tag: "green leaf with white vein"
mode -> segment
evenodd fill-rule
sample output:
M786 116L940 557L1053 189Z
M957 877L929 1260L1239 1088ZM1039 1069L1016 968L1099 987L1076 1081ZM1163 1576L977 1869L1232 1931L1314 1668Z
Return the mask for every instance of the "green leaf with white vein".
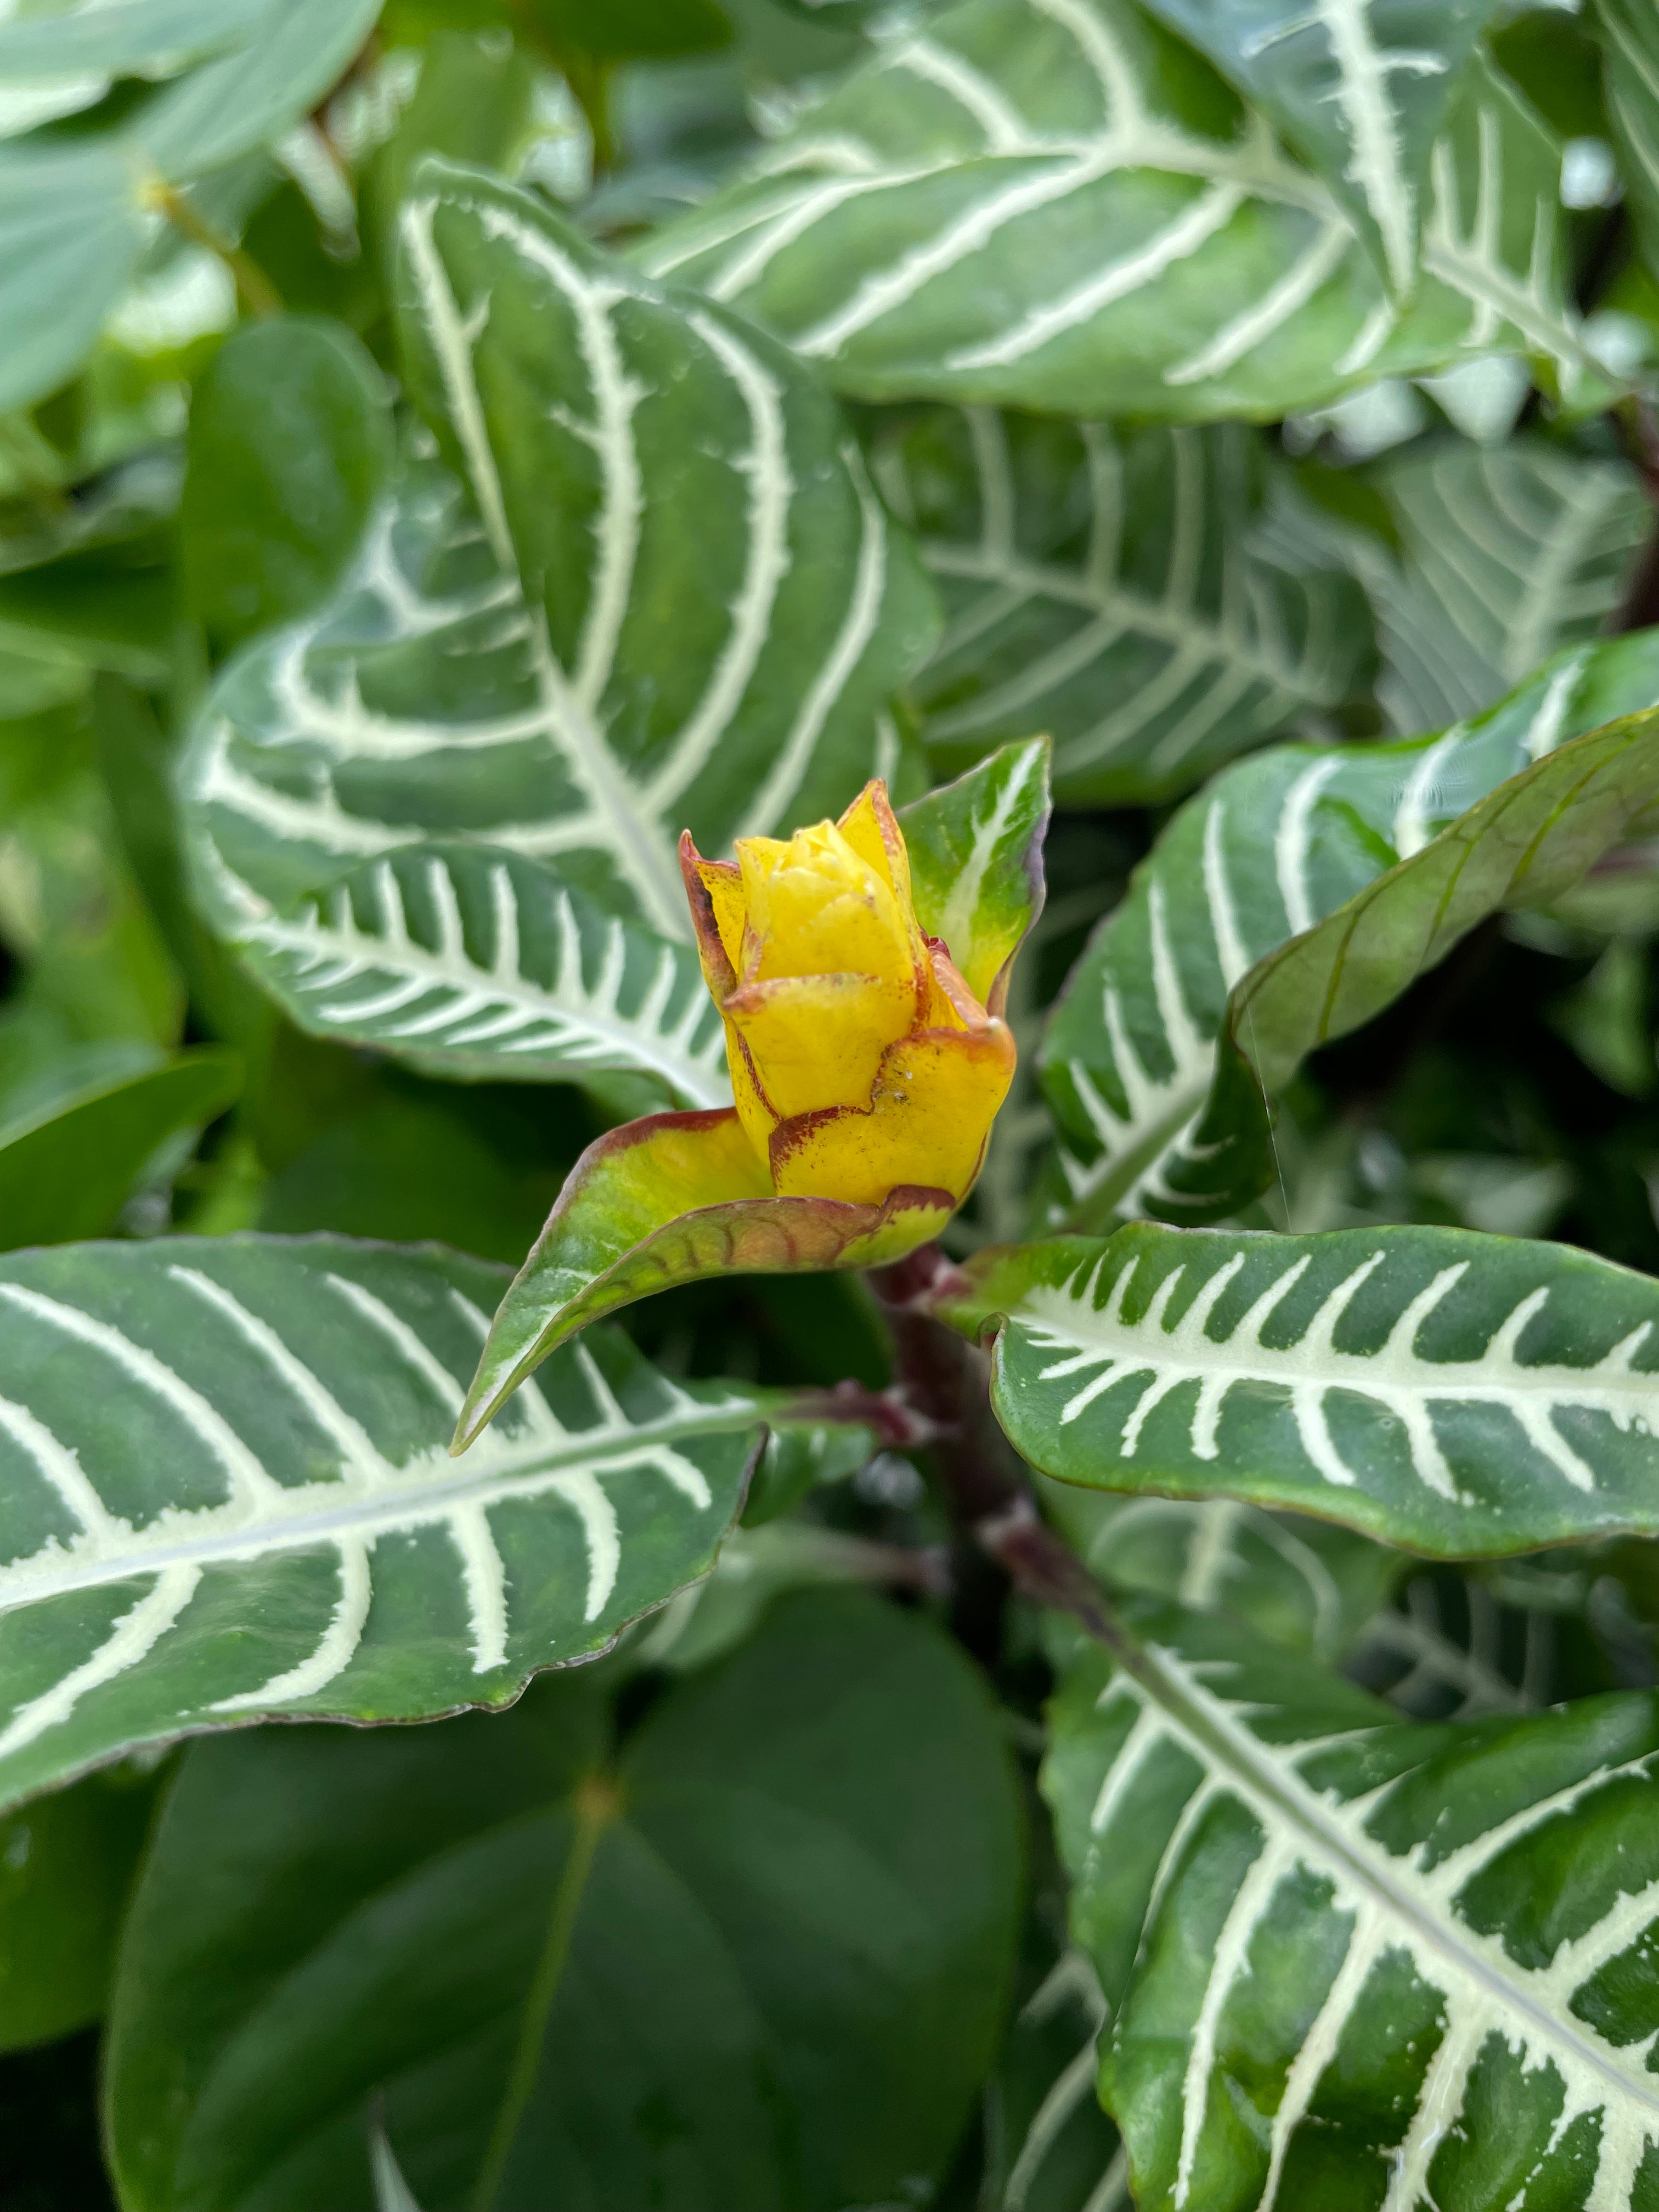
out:
M532 1670L586 1657L708 1567L738 1509L758 1432L755 1401L722 1386L669 1383L617 1336L599 1329L555 1357L459 1468L445 1449L505 1273L454 1255L320 1238L244 1237L61 1248L0 1263L0 1804L9 1803L137 1746L270 1715L404 1720L511 1700Z
M1264 453L1255 434L1237 424L1127 429L977 408L936 408L876 417L872 466L891 507L912 529L945 602L947 629L912 689L926 744L942 766L974 758L1000 738L1042 728L1054 739L1057 793L1071 804L1143 802L1181 791L1303 714L1338 708L1364 689L1372 665L1371 623L1364 592L1329 548L1281 561L1259 554L1251 536L1261 504Z
M1282 745L1230 768L1173 817L1133 881L1130 895L1097 929L1052 1013L1040 1055L1042 1084L1057 1119L1077 1226L1188 1205L1170 1182L1176 1152L1211 1091L1230 992L1283 945L1334 913L1399 860L1419 854L1470 807L1561 744L1616 717L1659 702L1659 631L1651 630L1562 653L1480 719L1409 743L1328 750Z
M659 234L641 252L653 273L685 276L768 322L844 391L866 398L951 398L1092 416L1109 394L1114 413L1184 420L1276 419L1386 374L1428 373L1496 349L1534 353L1567 386L1593 371L1563 287L1558 148L1507 81L1477 64L1431 155L1419 279L1409 306L1391 296L1351 217L1321 179L1291 159L1206 62L1123 0L967 0L898 39L763 155L750 174Z
M1564 452L1539 438L1519 438L1492 449L1448 441L1383 460L1369 473L1394 520L1401 548L1398 563L1375 541L1350 540L1356 570L1376 607L1388 669L1378 694L1386 715L1401 735L1484 709L1552 652L1601 630L1626 594L1632 564L1651 532L1651 510L1632 469L1625 462Z
M1260 107L1293 149L1315 167L1360 225L1391 288L1407 295L1416 283L1420 216L1431 154L1496 0L1148 0L1152 11L1205 52L1237 88Z
M1054 1704L1045 1784L1072 1877L1073 1930L1093 1959L1115 2013L1101 2092L1124 2133L1140 2212L1311 2212L1315 2207L1465 2212L1649 2212L1659 2197L1659 2085L1648 2058L1659 2008L1655 1942L1659 1891L1659 1701L1643 1692L1599 1697L1538 1716L1457 1724L1418 1724L1227 1622L1155 1609L1124 1623L1117 1668L1098 1646L1079 1650Z
M1620 178L1628 198L1639 244L1650 269L1659 270L1659 20L1644 0L1595 0L1590 13L1603 52L1603 78L1609 126L1620 156Z
M1509 1553L1613 1532L1659 1533L1659 1285L1571 1248L1413 1225L1300 1237L1175 1229L1136 1223L1104 1243L1069 1237L1005 1250L975 1261L970 1321L1004 1314L994 1358L993 1403L1012 1442L1033 1466L1066 1482L1191 1498L1230 1497L1315 1513L1418 1552L1455 1559Z
M1042 914L1044 899L1043 843L1050 813L1048 740L1039 738L1005 746L975 769L899 810L898 817L907 845L915 909L923 930L941 940L971 991L996 1014L1003 1012L1012 959Z
M611 1071L649 1074L677 1105L716 1107L731 1098L720 1023L691 949L606 911L542 862L500 848L432 842L374 859L289 911L250 917L230 939L295 1021L314 1034L375 1047L440 1076L544 1082Z
M798 361L721 308L656 286L591 244L537 198L435 160L422 167L400 215L399 319L410 386L451 463L466 476L493 561L523 581L529 672L539 686L544 737L568 786L557 832L540 849L603 855L657 927L687 933L674 840L688 826L703 851L835 810L882 761L881 717L889 697L932 638L933 602L912 552L882 512L836 408Z

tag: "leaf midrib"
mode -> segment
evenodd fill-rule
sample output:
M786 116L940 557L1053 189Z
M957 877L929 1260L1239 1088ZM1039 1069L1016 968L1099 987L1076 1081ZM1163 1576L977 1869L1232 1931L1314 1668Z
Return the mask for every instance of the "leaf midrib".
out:
M497 1462L487 1473L459 1473L422 1487L362 1489L352 1498L282 1522L242 1521L200 1536L144 1547L149 1530L135 1532L131 1547L105 1559L59 1565L70 1547L60 1547L45 1569L28 1571L38 1553L0 1567L0 1613L64 1595L121 1582L180 1565L215 1565L311 1547L350 1535L388 1533L442 1520L459 1504L489 1505L510 1498L539 1479L647 1457L653 1448L698 1437L740 1432L758 1425L757 1407L742 1402L709 1409L707 1419L690 1422L682 1417L650 1427L608 1432L594 1440L592 1431L572 1431L568 1449L544 1444ZM351 1474L345 1470L332 1481L290 1486L286 1494L301 1501L348 1486ZM227 1507L200 1508L197 1519L224 1515ZM447 1468L454 1462L433 1452L432 1463ZM158 1516L149 1529L173 1527Z
M1545 2009L1500 1962L1506 1957L1497 1942L1490 1952L1418 1902L1389 1869L1358 1848L1326 1814L1322 1799L1297 1776L1297 1788L1289 1787L1262 1747L1247 1731L1206 1712L1170 1672L1164 1650L1133 1640L1125 1632L1117 1656L1204 1765L1221 1771L1259 1819L1276 1816L1305 1838L1344 1881L1369 1893L1466 1984L1474 1984L1533 2026L1541 2039L1565 2050L1607 2083L1610 2092L1644 2104L1659 2115L1659 2081L1649 2086L1630 2076L1572 2023Z

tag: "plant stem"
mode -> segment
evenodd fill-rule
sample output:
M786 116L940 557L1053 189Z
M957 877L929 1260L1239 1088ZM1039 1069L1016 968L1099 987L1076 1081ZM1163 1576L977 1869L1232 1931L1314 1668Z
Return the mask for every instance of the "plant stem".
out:
M922 1421L945 1502L959 1528L1035 1602L1066 1612L1122 1662L1131 1650L1091 1573L1039 1516L1027 1468L1002 1431L989 1402L989 1365L984 1353L934 1316L932 1304L959 1276L939 1247L931 1244L892 1266L871 1271L866 1278L892 1334L901 1398Z
M231 273L244 306L258 319L271 319L284 313L283 302L266 274L242 247L217 231L181 191L158 179L149 185L146 196L182 235L214 254Z
M1633 395L1619 402L1610 412L1622 446L1641 478L1643 487L1659 519L1659 422L1648 401ZM1633 573L1622 605L1611 628L1617 635L1659 623L1659 521L1656 518L1655 532Z
M491 2212L515 2138L534 2091L548 2021L568 1959L582 1897L599 1842L606 1828L621 1814L622 1797L617 1784L607 1775L592 1774L578 1784L574 1800L574 1829L566 1860L555 1891L542 1952L524 2002L518 2036L504 2093L473 2191L473 2212Z

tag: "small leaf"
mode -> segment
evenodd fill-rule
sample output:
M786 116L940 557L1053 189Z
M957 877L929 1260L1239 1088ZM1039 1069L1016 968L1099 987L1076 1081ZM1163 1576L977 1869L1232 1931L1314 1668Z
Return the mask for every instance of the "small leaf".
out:
M294 1020L313 1034L376 1047L431 1073L458 1078L546 1081L611 1071L648 1075L678 1103L710 1108L731 1098L721 1026L691 948L606 912L543 864L506 849L433 841L367 862L288 912L252 911L224 933Z
M731 1108L714 1112L658 1115L628 1123L594 1141L574 1168L538 1242L499 1306L457 1426L452 1450L465 1451L550 1351L595 1320L641 1297L707 1276L802 1272L875 1266L900 1256L938 1233L956 1206L947 1192L900 1186L880 1206L774 1194L768 1170Z
M1567 741L1659 699L1659 629L1564 652L1477 720L1409 743L1331 750L1280 745L1227 769L1167 824L1124 901L1097 929L1051 1014L1041 1054L1042 1080L1061 1129L1074 1219L1080 1227L1194 1203L1173 1193L1174 1160L1216 1081L1217 1043L1234 987L1255 975L1279 950L1340 910L1401 861L1415 856L1490 793ZM1323 998L1304 1010L1317 1021Z
M562 1354L459 1471L442 1451L503 1275L477 1261L324 1238L224 1237L74 1247L1 1262L0 1505L10 1555L0 1570L0 1802L9 1803L137 1746L276 1714L392 1720L511 1702L532 1670L586 1657L708 1567L738 1510L758 1432L755 1401L726 1388L668 1383L618 1337L599 1334Z
M308 611L326 595L356 549L392 467L392 428L384 380L363 346L342 326L318 319L290 317L240 328L228 339L191 395L187 466L179 520L185 602L222 648Z
M1431 150L1446 124L1478 40L1497 7L1493 0L1149 0L1153 12L1203 51L1318 173L1359 223L1392 289L1409 295L1417 280L1420 222Z
M52 1106L20 1126L15 1120L0 1123L0 1250L98 1237L108 1231L144 1170L170 1138L200 1130L231 1105L241 1085L241 1065L232 1054L204 1048L179 1055L167 1064L100 1084Z
M1006 1314L994 1352L994 1405L1018 1449L1043 1472L1066 1481L1189 1498L1231 1497L1318 1514L1413 1551L1456 1559L1507 1553L1612 1532L1659 1533L1659 1285L1580 1251L1451 1229L1395 1226L1301 1237L1174 1230L1139 1223L1103 1243L1066 1237L985 1255L969 1265L973 1285L952 1315L970 1328Z
M1076 1651L1056 1703L1044 1783L1073 1882L1072 1928L1094 1962L1114 2016L1100 2086L1127 2142L1136 2204L1145 2212L1298 2212L1314 2205L1476 2207L1547 2203L1570 2212L1640 2212L1659 2174L1659 2103L1644 2053L1655 2002L1655 1885L1659 1877L1659 1711L1650 1693L1613 1694L1522 1718L1425 1727L1229 1623L1157 1607L1123 1620L1116 1665L1096 1645Z
M1183 790L1302 713L1340 708L1364 687L1372 660L1370 611L1339 547L1315 541L1280 559L1257 551L1264 455L1260 441L1241 424L1129 429L977 409L937 409L878 416L872 435L872 468L939 586L949 619L938 651L912 686L924 741L939 766L958 766L999 740L1043 728L1054 738L1056 791L1064 804L1140 802Z
M107 2049L112 2161L124 2201L159 2212L259 2203L277 2212L374 2206L364 2116L374 2115L419 2203L504 2212L553 2207L819 2212L933 2199L1000 2037L1023 1899L1019 1802L1001 1728L977 1672L933 1626L857 1592L826 1590L777 1602L741 1650L666 1688L612 1750L598 1680L580 1675L538 1685L511 1713L411 1730L264 1729L192 1747L167 1802L127 1931Z
M941 939L975 996L995 1015L1002 1012L1010 963L1042 912L1044 891L1042 849L1049 817L1048 739L1036 738L1006 746L958 779L897 811L909 858L912 886L918 919L926 933Z

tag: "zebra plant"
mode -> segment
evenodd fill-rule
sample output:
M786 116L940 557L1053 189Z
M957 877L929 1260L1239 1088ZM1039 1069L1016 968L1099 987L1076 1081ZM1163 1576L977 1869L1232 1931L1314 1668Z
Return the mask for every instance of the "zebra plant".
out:
M23 0L0 21L0 2017L1 2197L179 2212L1659 2212L1659 44L1642 0L1540 9L1485 0Z

